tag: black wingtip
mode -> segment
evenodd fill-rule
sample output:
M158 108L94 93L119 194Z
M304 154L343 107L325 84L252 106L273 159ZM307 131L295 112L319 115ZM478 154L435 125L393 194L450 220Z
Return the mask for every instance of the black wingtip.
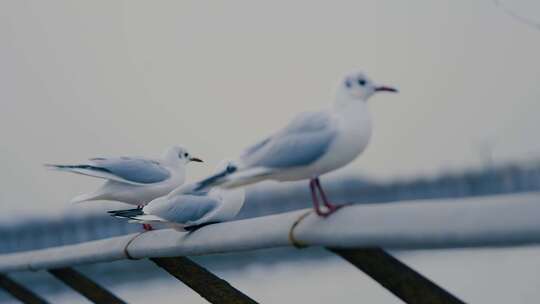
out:
M50 169L61 169L65 166L63 165L55 164L51 164L45 163L47 164L43 164L44 167Z
M127 218L131 218L145 214L144 213L142 209L143 208L136 208L132 209L116 210L107 211L110 215L114 217Z
M220 222L214 221L212 222L210 222L202 224L196 225L182 227L185 228L183 229L189 232L193 232L201 228L206 226L216 224Z
M195 191L199 191L207 189L207 188L217 184L226 176L236 171L237 169L238 168L232 165L229 165L222 171L199 182L194 190Z

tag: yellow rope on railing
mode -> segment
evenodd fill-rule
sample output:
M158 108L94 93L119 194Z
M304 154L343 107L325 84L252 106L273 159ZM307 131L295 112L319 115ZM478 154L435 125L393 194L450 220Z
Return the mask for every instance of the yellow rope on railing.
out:
M299 225L302 220L312 213L312 209L304 213L298 217L292 225L290 229L288 234L289 240L292 245L293 246L299 249L300 249L308 247L308 244L306 244L295 238L294 233L294 229Z
M148 232L148 229L137 234L130 239L126 244L123 249L124 255L125 255L127 259L132 260L140 260L137 258L135 258L130 255L128 250L128 246L137 238L141 235L147 232Z

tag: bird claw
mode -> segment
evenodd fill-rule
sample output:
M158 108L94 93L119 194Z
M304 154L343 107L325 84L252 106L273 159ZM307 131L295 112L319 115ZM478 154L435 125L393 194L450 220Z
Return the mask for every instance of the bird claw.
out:
M321 208L315 210L317 215L325 218L329 216L338 210L346 206L347 205L330 205L330 204L325 206L324 210L319 209Z

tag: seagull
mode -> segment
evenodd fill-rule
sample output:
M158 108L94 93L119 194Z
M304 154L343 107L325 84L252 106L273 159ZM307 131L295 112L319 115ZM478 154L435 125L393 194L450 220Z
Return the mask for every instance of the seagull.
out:
M106 181L98 190L92 193L79 195L72 199L71 203L77 203L96 200L104 200L117 201L133 205L142 206L156 198L167 194L185 182L185 176L186 164L190 162L202 162L200 158L192 157L185 148L178 146L173 146L166 151L161 159L154 159L139 157L92 158L87 162L80 164L46 164L49 168L105 179Z
M395 88L377 85L362 72L355 72L346 76L339 85L334 103L329 109L316 112L307 112L299 114L282 129L245 150L233 163L223 170L199 182L195 190L202 190L215 185L225 189L230 189L255 183L265 180L287 181L308 180L315 212L320 216L328 216L340 207L331 203L327 197L321 185L319 177L324 174L340 168L351 162L365 150L369 143L372 132L372 121L367 102L370 97L379 92L398 92ZM325 208L319 204L320 197Z
M112 216L129 219L133 222L141 223L149 225L159 223L164 224L177 230L186 231L191 231L210 224L227 221L232 219L238 214L244 203L245 199L245 191L243 188L229 189L223 189L216 186L209 191L194 191L194 184L188 185L182 186L165 196L155 199L142 208L108 211Z

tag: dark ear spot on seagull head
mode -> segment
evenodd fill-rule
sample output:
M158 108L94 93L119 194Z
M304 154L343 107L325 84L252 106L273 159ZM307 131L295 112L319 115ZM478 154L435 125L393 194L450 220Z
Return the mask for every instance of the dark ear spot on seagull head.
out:
M397 89L387 86L377 86L367 75L362 72L357 71L346 75L345 77L339 86L336 99L335 105L339 107L349 104L355 104L359 102L367 102L370 97L376 93L381 92L397 92Z
M357 73L352 73L347 76L344 81L344 86L348 96L353 99L360 100L367 100L375 91L374 86L372 82L364 73L360 72L355 72Z

